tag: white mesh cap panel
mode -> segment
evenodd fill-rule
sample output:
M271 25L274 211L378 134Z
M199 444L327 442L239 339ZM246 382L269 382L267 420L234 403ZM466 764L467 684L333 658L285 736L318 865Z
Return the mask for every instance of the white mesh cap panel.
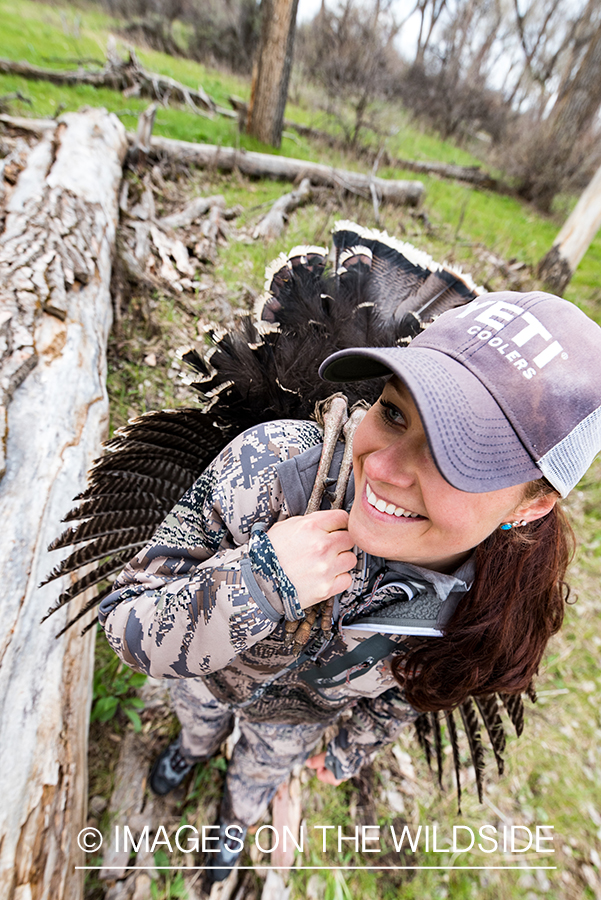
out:
M577 425L567 436L544 455L537 463L542 473L564 498L578 482L584 474L601 448L601 407L599 407Z

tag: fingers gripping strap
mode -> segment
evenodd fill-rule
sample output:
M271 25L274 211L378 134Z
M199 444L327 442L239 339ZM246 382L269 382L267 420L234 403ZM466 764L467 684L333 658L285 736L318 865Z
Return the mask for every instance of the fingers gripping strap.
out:
M252 527L248 553L254 571L274 584L281 599L284 609L284 615L287 620L299 620L304 619L305 615L300 605L296 589L283 570L270 540L260 523Z

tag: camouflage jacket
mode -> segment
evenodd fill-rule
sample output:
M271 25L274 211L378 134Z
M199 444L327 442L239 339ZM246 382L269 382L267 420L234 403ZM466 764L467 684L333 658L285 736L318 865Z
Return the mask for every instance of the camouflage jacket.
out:
M328 764L339 778L354 774L373 751L395 739L401 724L416 717L390 672L391 649L383 657L358 664L352 657L345 671L344 657L376 633L384 632L396 643L408 634L436 634L431 625L443 625L466 590L471 576L469 564L453 575L444 575L397 562L378 559L359 550L351 588L336 599L334 636L315 660L309 659L290 670L294 657L284 643L284 622L289 610L282 601L279 564L263 557L264 536L252 528L268 529L274 522L303 513L314 482L321 449L322 432L312 422L280 421L263 424L240 435L226 447L170 512L149 543L125 568L100 606L100 621L113 648L129 666L159 678L202 677L216 697L255 721L316 722L333 723L343 710L350 710L329 747ZM336 663L339 673L324 687L304 680L303 675ZM344 505L349 510L355 493L351 478ZM406 600L413 589L417 597L412 606ZM342 444L332 467L340 464Z

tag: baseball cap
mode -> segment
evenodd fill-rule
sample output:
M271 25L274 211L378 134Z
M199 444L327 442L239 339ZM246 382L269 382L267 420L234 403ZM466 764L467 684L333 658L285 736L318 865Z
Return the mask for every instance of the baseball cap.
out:
M503 292L485 294L465 305L445 312L406 346L381 348L362 347L343 350L329 356L319 368L322 379L346 383L395 373L407 386L419 411L435 463L446 481L460 490L477 493L496 490L544 477L564 497L580 479L601 447L601 328L573 304L556 296L538 291L529 293Z

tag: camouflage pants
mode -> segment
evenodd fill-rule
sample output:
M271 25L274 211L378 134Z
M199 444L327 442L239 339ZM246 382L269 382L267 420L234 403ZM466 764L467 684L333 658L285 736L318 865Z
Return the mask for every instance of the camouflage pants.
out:
M288 777L294 766L304 763L318 743L329 722L294 724L278 722L252 722L245 718L243 709L239 714L241 736L236 744L228 768L220 815L227 821L247 826L253 825L262 818L278 788ZM217 700L200 678L185 678L173 682L170 689L174 709L182 725L180 748L183 756L190 762L209 759L233 729L235 718L229 707Z

